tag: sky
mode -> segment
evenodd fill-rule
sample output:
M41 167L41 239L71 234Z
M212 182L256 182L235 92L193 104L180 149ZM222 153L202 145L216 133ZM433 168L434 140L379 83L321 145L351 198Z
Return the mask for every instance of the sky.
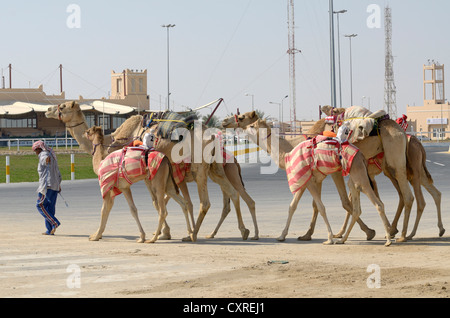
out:
M170 31L170 75L171 109L179 111L204 105L219 98L225 99L215 114L222 119L231 113L251 111L252 106L277 119L283 104L283 120L289 121L291 107L289 99L284 97L290 94L288 45L287 0L131 0L127 1L105 0L53 0L32 1L18 0L3 2L0 14L0 27L2 31L0 65L8 83L8 64L12 64L12 88L37 87L42 84L47 94L59 94L59 65L63 64L63 87L68 99L108 97L111 88L110 71L120 72L126 69L148 69L148 89L152 110L164 109L167 96L167 29L161 25L176 24ZM337 100L340 107L338 45L340 41L342 107L351 107L350 86L350 42L345 34L359 34L352 40L353 92L353 104L368 107L374 111L384 108L385 36L384 31L384 6L389 5L392 9L394 67L398 115L406 113L406 105L423 105L423 66L430 58L443 64L450 63L450 41L448 41L450 0L334 0L334 10L348 10L340 16L340 36L336 34ZM318 106L331 104L330 65L329 0L295 0L295 47L302 52L296 55L296 117L300 120L318 120ZM211 107L201 111L206 114L212 111ZM72 11L73 3L80 11ZM379 16L374 8L380 8Z

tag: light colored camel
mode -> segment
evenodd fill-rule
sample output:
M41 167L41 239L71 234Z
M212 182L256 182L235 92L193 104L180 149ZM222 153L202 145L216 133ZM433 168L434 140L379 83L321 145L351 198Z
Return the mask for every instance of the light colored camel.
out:
M344 179L341 172L332 173L331 176L338 192L343 207L347 212L345 221L339 232L333 237L337 238L342 238L345 233L348 223L349 218L353 212L353 208L348 196ZM325 121L323 120L318 122L308 131L306 135L302 135L292 139L280 139L280 145L286 153L292 151L298 144L307 140L307 136L313 136L321 134L325 125ZM247 127L259 119L255 112L250 112L238 117L232 116L223 120L222 125L225 128L240 128ZM314 233L316 223L319 212L316 205L316 203L313 199L313 216L309 228L306 233L298 238L298 240L305 241L311 240ZM372 240L376 234L375 230L370 229L359 217L357 221L362 231L366 232L367 240ZM318 182L317 187L320 194L322 189L322 182Z
M244 186L241 175L241 168L235 157L233 157L233 162L227 162L224 164L216 162L208 163L196 163L192 159L191 170L186 177L187 182L196 182L201 203L199 218L201 223L210 205L208 197L206 184L205 175L209 176L213 182L217 183L221 188L223 196L223 208L220 220L214 230L207 238L214 238L223 222L231 210L230 205L230 197L235 207L238 220L238 226L241 232L243 239L247 239L249 232L245 227L242 218L240 209L239 196L246 202L252 218L255 233L251 240L259 240L259 231L256 217L255 202L248 193ZM146 130L142 124L142 116L136 115L126 120L112 135L114 141L111 146L116 147L137 138L142 138ZM171 156L172 150L176 143L168 139L164 139L160 138L155 146L156 149L164 153L173 161ZM188 190L180 186L185 198L190 202L190 198ZM191 132L191 146L196 142ZM208 143L203 141L202 152ZM141 123L136 126L137 118L140 118ZM206 128L204 125L202 129L203 134Z
M235 207L238 220L238 227L244 240L248 238L249 230L245 228L240 211L239 194L247 204L251 214L255 230L255 235L251 238L255 240L259 239L259 230L257 224L255 206L255 202L245 190L241 177L239 165L235 159L234 163L227 163L224 168L221 163L204 164L193 164L194 169L189 172L184 181L179 184L179 188L187 202L189 214L195 227L196 222L193 219L193 205L191 200L186 182L196 181L200 197L201 197L200 215L205 215L210 205L207 192L207 180L205 175L210 177L214 182L220 185L223 195L223 208L220 220L214 231L207 238L214 238L222 223L231 210L230 205L230 197ZM85 117L80 108L79 104L72 102L67 102L63 104L49 108L45 115L48 118L53 118L62 121L66 126L71 134L77 141L82 149L90 154L92 147L92 143L86 139L84 133L88 128ZM109 145L109 151L121 148L135 139L143 136L142 121L142 116L137 115L129 118L111 135L105 137L105 144ZM165 141L156 146L157 150L162 152L167 155L175 144L169 141ZM165 221L162 236L158 239L170 239L170 228ZM207 142L201 141L202 145L203 149ZM167 157L171 158L170 153ZM200 172L193 172L200 170Z
M178 190L172 175L172 168L168 158L164 156L154 177L150 181L148 166L145 164L145 170L136 176L132 175L126 179L117 171L117 182L115 185L124 195L130 208L131 213L137 223L140 233L140 238L138 242L154 243L158 238L165 220L168 214L164 198L166 194L173 198L181 207L185 216L187 225L187 229L191 239L195 240L192 234L192 229L189 221L186 201L179 195ZM145 233L139 219L137 209L134 202L130 188L132 184L142 181L143 179L152 197L153 203L159 214L157 230L155 232L152 239L145 241ZM93 143L92 161L94 170L99 176L99 170L108 164L107 157L115 154L108 154L104 142L102 128L95 125L86 131L86 138ZM114 203L115 197L113 187L103 194L103 203L101 213L101 220L99 228L96 233L90 236L90 241L97 241L101 238L106 226L107 220ZM122 152L121 149L116 152Z
M367 172L366 163L362 154L358 151L354 157L349 176L349 186L352 198L353 216L352 221L344 237L336 243L344 243L348 238L353 226L358 219L361 213L360 204L360 191L363 191L374 205L379 213L384 225L386 233L386 247L391 244L389 233L390 229L389 223L384 212L384 205L376 195L371 187ZM286 156L291 151L286 151L286 144L280 138L279 143L279 149L272 149L271 139L276 137L272 137L272 132L270 126L264 121L258 118L254 111L237 116L235 122L237 126L248 131L249 135L253 142L258 144L264 150L270 154L275 162L281 169L286 170ZM321 196L318 187L326 177L323 173L314 169L312 172L312 177L303 188L296 192L289 208L289 213L287 223L281 235L278 240L283 241L287 235L292 217L297 207L299 201L306 189L310 192L317 206L317 208L322 216L327 226L328 232L328 240L323 244L333 244L333 238L332 231L327 218L325 208L321 200ZM233 119L225 119L222 125L229 128ZM262 143L260 136L261 129L265 129L267 134Z
M416 234L421 217L425 208L426 204L421 187L422 186L430 193L436 205L439 231L439 236L442 237L445 232L442 221L441 212L441 192L435 187L433 179L428 170L426 164L426 152L421 142L414 136L408 136L408 145L406 154L407 162L407 177L410 184L412 185L417 205L417 214L415 223L412 232L407 237L408 240L412 239ZM385 162L385 156L371 159L370 162L378 161L377 164L369 164L368 172L378 196L379 196L375 176L379 175L381 172L385 172L386 167ZM391 235L396 234L398 221L404 208L404 203L401 192L398 187L395 187L399 195L399 201L398 208L391 226ZM346 108L333 109L329 106L322 107L323 112L329 116L345 113ZM323 122L324 130L326 125ZM378 138L376 137L368 137L371 138Z

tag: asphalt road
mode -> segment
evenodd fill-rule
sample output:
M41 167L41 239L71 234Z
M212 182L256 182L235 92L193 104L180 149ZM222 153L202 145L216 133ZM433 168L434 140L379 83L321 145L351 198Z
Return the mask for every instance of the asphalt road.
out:
M287 184L285 171L280 170L274 174L261 174L261 164L241 164L244 183L249 194L254 198L261 237L278 237L285 225L289 203L292 197ZM89 225L79 236L87 236L95 232L98 226L102 201L97 180L78 180L74 181L62 181L62 197L58 197L57 216L65 227L78 220L87 220ZM2 231L8 231L8 220L23 218L35 220L37 225L44 221L35 208L37 183L0 184L0 214ZM426 147L429 170L434 179L436 187L442 192L442 215L445 228L450 222L450 214L448 210L450 203L450 184L449 180L450 166L450 154L447 147ZM323 190L323 201L327 209L327 214L334 232L338 231L344 219L344 213L338 195L331 178L324 181ZM138 232L133 219L129 216L128 223L124 224L119 217L129 215L128 206L123 196L119 196L111 213L105 235L108 235L108 230L120 231L124 229L124 235L137 236ZM156 226L156 212L143 182L132 186L134 198L143 224L145 228ZM199 240L213 231L220 217L222 206L222 195L218 186L209 180L208 189L212 205L199 232ZM294 216L288 238L293 238L303 234L308 228L312 211L312 200L309 194L305 193ZM427 205L417 235L436 236L438 232L437 225L436 208L430 195L423 188ZM397 208L398 198L396 191L388 179L381 174L377 180L388 218L392 220ZM183 216L179 207L171 200L168 207L169 212L168 221L172 229L172 236L180 238L185 236L186 230ZM363 194L362 197L362 218L368 225L376 230L378 237L384 235L382 223L375 209ZM216 237L240 237L233 208ZM244 201L240 201L245 224L253 236L253 227L251 218ZM196 218L198 213L198 196L195 184L191 183L189 186L194 205L194 213ZM315 236L326 240L326 229L319 215ZM365 234L356 226L351 234L355 237L363 238ZM416 209L414 204L410 222L410 230L415 219Z

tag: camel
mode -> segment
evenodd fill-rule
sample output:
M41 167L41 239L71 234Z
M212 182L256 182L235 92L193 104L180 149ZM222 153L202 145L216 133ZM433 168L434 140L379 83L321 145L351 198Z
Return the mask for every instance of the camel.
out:
M389 236L390 225L384 212L384 206L371 187L367 172L366 162L363 156L359 151L355 151L352 164L349 170L349 185L352 201L352 221L345 235L338 243L345 243L354 225L361 215L360 200L360 191L363 191L374 205L379 213L384 225L386 233L386 246L391 245L390 234ZM272 158L278 165L280 169L286 170L289 163L290 163L291 149L281 138L279 141L279 147L278 152L272 152L272 138L277 138L272 136L272 132L270 127L265 121L258 118L254 111L226 119L222 123L223 127L232 128L237 126L250 132L250 138L273 157ZM304 179L305 185L296 192L294 192L294 197L289 207L288 219L285 227L281 235L277 240L284 241L288 232L292 217L303 194L306 189L310 192L314 200L318 210L325 222L328 230L328 240L323 244L333 244L333 237L331 228L327 219L325 208L320 196L319 186L326 177L323 171L313 169L311 179ZM266 129L267 133L263 143L260 137L261 129ZM233 124L233 118L235 118L235 124ZM338 168L336 162L334 168Z
M139 243L153 243L157 240L168 212L167 211L164 198L166 194L173 198L181 207L185 216L188 230L191 240L195 241L189 221L186 201L180 195L177 187L172 175L172 168L170 163L166 156L154 153L155 156L160 159L159 166L150 180L150 172L149 165L154 162L149 160L148 166L143 161L141 151L136 151L138 166L142 161L145 171L139 166L139 173L130 173L130 169L123 174L119 172L120 168L114 167L113 175L116 175L117 180L111 181L115 184L109 188L104 189L101 179L105 172L109 173L111 163L110 158L120 158L122 154L122 149L110 154L109 155L104 144L102 128L97 125L86 130L86 138L93 143L92 161L94 170L99 177L100 184L102 189L103 203L101 213L101 221L98 230L88 238L92 241L97 241L101 238L106 226L107 220L114 203L115 197L118 193L123 193L130 208L131 213L137 223L140 233ZM159 217L157 229L154 234L152 239L145 241L145 233L138 217L137 209L134 203L130 187L134 183L144 180L147 187L152 197L154 206L158 211ZM127 161L129 157L125 156L123 160L125 167L128 165Z
M343 207L347 212L345 221L339 232L333 237L337 238L342 238L345 233L349 218L352 215L353 209L352 205L348 197L344 179L340 171L331 174L334 183L338 191L341 201ZM323 120L318 122L310 129L306 135L302 135L289 140L283 139L279 141L285 151L288 152L292 151L298 144L307 140L307 136L315 136L320 134L324 131L325 121ZM223 120L222 125L225 128L242 128L247 126L259 119L254 112L250 112L238 117L230 117ZM315 202L313 199L313 216L309 228L306 233L298 238L298 240L305 241L310 241L314 232L316 222L319 211L318 210ZM357 218L357 222L362 230L366 233L366 239L370 241L374 238L376 234L375 230L371 229L363 222L361 218ZM318 191L321 193L322 186L322 182L318 182ZM238 119L239 123L235 120Z
M403 200L405 212L403 226L400 238L396 238L396 242L407 242L407 232L410 214L414 200L407 176L407 152L408 144L407 137L403 129L394 120L377 117L383 112L370 114L354 106L346 109L343 118L344 121L351 121L353 134L349 140L353 144L360 149L366 160L370 160L384 152L383 172L391 181ZM369 126L366 121L364 126L359 120L362 117L372 119L377 122L377 136L366 136ZM391 235L395 235L396 224L391 229Z
M200 215L205 215L210 205L207 192L207 180L205 176L209 176L214 182L220 185L223 195L223 208L220 220L215 229L207 238L214 238L222 223L231 210L230 205L230 197L233 202L235 207L238 220L238 227L244 240L248 238L249 234L249 230L245 228L240 211L239 194L247 204L251 214L255 230L253 240L259 239L259 231L256 218L255 202L246 191L243 184L240 173L240 167L235 159L233 163L228 163L224 166L215 162L207 165L195 164L192 165L195 169L188 173L184 182L178 184L179 188L188 204L188 208L191 219L193 219L193 206L186 183L196 181L198 186L199 195L201 198ZM92 147L92 143L86 139L84 132L89 128L85 118L78 104L72 101L56 106L50 107L45 114L47 118L53 118L61 121L65 124L73 138L75 138L83 150L90 154ZM109 144L109 151L120 148L134 139L142 135L143 130L142 125L142 116L135 115L126 120L111 136L105 136L105 144ZM175 144L169 141L160 143L154 148L168 155L169 161L171 157L169 152ZM170 229L165 221L162 236L158 239L170 239ZM202 142L203 149L207 143ZM196 238L199 227L195 233ZM192 221L195 228L196 222ZM203 170L198 173L198 169Z
M411 240L415 235L426 204L421 187L422 186L430 193L435 203L437 210L439 237L443 236L445 232L442 221L441 212L441 193L434 185L434 181L427 168L426 163L426 152L421 142L414 136L408 136L408 146L406 154L407 160L407 177L410 184L412 185L417 204L417 214L415 223L412 232L407 236L407 240ZM383 155L372 159L368 162L372 162L376 164L369 164L368 172L374 186L377 194L379 197L375 176L379 175L386 168ZM402 212L404 205L401 193L396 187L399 194L399 204L393 221L391 225L391 235L397 233L397 224ZM322 111L329 116L345 114L345 108L333 109L329 106L323 106ZM323 131L326 129L324 121L322 120Z

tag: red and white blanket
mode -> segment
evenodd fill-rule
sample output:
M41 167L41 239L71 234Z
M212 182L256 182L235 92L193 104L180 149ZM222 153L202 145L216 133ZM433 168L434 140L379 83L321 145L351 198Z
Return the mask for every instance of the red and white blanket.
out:
M119 178L125 178L128 183L132 183L130 179L144 174L148 174L148 177L151 181L157 172L160 165L165 156L163 153L156 151L149 152L148 157L148 163L147 168L145 162L145 150L140 147L126 147L109 154L101 163L98 172L98 176L101 192L103 197L111 190L114 196L121 194L121 192L117 185Z
M313 170L317 170L323 174L328 175L341 170L344 177L349 174L354 157L359 150L358 148L346 142L341 144L336 140L322 136L318 136L313 139L308 140L300 144L285 156L286 170L289 186L292 193L296 193L305 186L307 182L311 179Z

